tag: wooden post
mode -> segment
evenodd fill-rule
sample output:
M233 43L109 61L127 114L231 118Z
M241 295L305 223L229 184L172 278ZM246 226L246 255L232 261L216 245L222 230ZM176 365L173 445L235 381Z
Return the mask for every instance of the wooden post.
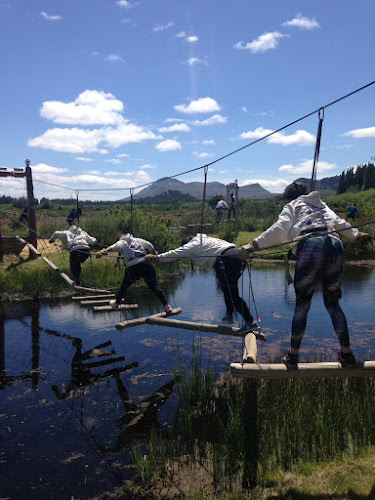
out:
M27 216L28 218L29 236L30 243L37 249L37 237L36 218L34 202L34 197L32 176L32 172L30 166L30 160L26 160L26 179L27 195L28 211Z
M244 343L245 343L243 358L243 362L246 363L256 363L257 353L257 347L256 338L254 334L252 333L248 333L245 337Z

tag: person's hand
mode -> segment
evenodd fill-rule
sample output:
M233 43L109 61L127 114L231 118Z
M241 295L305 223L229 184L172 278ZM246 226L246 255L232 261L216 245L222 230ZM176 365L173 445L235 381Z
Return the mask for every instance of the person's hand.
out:
M155 263L157 260L157 256L152 254L147 254L146 257L146 261L153 263Z
M355 241L361 244L362 245L368 244L372 242L372 238L368 233L364 233L360 232L357 237Z
M106 249L103 249L101 250L97 252L96 252L95 256L96 258L100 258L102 255L106 255L107 253Z
M246 260L249 254L256 251L253 242L249 242L248 244L244 245L240 248L240 257Z

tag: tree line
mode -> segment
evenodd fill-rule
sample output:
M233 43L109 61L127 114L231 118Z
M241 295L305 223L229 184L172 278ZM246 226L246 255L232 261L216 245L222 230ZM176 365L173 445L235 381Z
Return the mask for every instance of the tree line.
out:
M354 192L363 191L367 190L371 188L375 188L375 165L372 161L365 164L358 165L357 167L351 167L341 173L337 194L342 194L346 192ZM375 160L374 156L371 160Z

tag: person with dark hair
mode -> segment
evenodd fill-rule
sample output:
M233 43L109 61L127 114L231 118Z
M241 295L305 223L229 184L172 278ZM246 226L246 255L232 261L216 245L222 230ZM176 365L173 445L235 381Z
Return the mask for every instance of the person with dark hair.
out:
M115 300L109 302L113 309L118 309L129 287L141 278L143 278L150 289L157 297L163 305L166 313L169 314L172 312L172 308L167 299L164 292L160 287L158 283L156 272L152 264L145 259L147 253L155 254L155 248L150 242L141 238L136 238L129 233L121 235L117 242L110 246L96 253L96 259L112 251L118 252L122 257L126 266L125 274L121 285Z
M68 216L66 220L70 226L75 220L79 220L79 218L82 214L82 209L83 208L79 207L75 209L72 209Z
M246 261L240 257L239 252L235 245L224 240L208 236L199 232L196 236L184 238L182 242L182 246L170 251L156 255L149 254L146 258L151 261L166 262L175 260L177 258L189 258L195 261L199 266L204 264L213 266L223 294L226 306L226 313L222 320L224 323L233 323L233 315L234 309L243 316L245 323L240 329L241 333L258 330L259 326L252 316L246 303L239 295L238 286L238 281L246 266Z
M215 223L220 223L222 218L223 210L229 210L229 206L228 205L222 197L217 203L215 208L216 212L216 216Z
M321 276L324 304L330 316L341 347L337 357L343 366L355 366L356 362L351 349L346 318L339 304L339 300L342 296L341 285L344 269L344 249L339 234L334 231L339 230L350 239L365 242L372 240L368 234L360 232L346 221L342 219L321 200L318 191L313 191L308 194L308 188L304 183L294 182L284 190L283 198L286 203L276 222L258 237L241 248L241 255L245 256L251 252L292 240L292 251L296 257L294 284L296 299L295 311L292 323L291 340L291 348L283 358L283 362L290 368L297 368L299 360L299 350L306 329L307 317L318 278Z
M85 262L91 255L90 250L90 246L94 246L97 241L96 238L91 236L83 230L75 225L71 225L68 230L62 231L55 231L49 240L51 244L57 239L66 244L67 247L70 251L70 267L74 280L74 285L81 286L80 280L81 270L81 264Z
M348 220L350 218L352 218L354 221L358 210L355 203L348 207L348 211L347 216Z
M235 197L233 193L234 192L231 192L229 201L228 205L229 207L228 216L228 220L232 219L231 218L231 214L233 213L233 217L235 218Z

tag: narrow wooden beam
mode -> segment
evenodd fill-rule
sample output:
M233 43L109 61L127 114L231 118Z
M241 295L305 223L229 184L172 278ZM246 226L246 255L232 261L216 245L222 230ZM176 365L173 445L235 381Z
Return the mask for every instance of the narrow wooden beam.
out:
M252 333L248 333L245 337L244 341L245 345L244 349L243 360L244 363L256 363L257 353L257 349L256 336Z
M80 305L89 307L92 306L98 306L109 305L109 302L114 299L110 298L103 299L83 300L85 299L81 298ZM126 304L125 299L123 299L122 302L122 304ZM138 308L138 304L133 304L136 305Z
M35 246L30 243L27 243L27 245L31 253L38 257L42 256L41 255L41 254L35 247Z
M375 377L375 361L366 361L362 363L357 363L356 367L344 367L338 362L304 363L299 363L298 368L294 369L287 368L284 364L254 364L230 363L230 370L232 375L237 378L304 378L327 377Z
M240 328L233 327L222 325L209 324L196 322L184 321L166 318L167 317L148 316L146 323L162 325L163 326L178 328L189 330L199 331L209 333L214 333L239 337L243 337L245 335L242 333L238 333ZM253 334L257 339L265 341L266 338L264 334L260 332L253 332Z
M78 301L87 300L92 300L104 298L103 297L102 293L101 295L83 295L70 297L73 299L71 300L80 300ZM110 299L115 297L115 294L111 293L107 293L109 294L105 295L106 299Z
M153 315L145 317L137 318L130 320L118 323L115 325L116 329L120 330L134 326L139 326L137 325L145 324L149 318L166 318L166 314L167 313L163 312L161 313L157 313ZM171 314L178 314L183 311L182 310L181 308L175 308L177 309L173 309Z
M120 304L118 309L111 309L113 308L109 305L93 306L93 310L96 312L105 311L113 311L113 312L121 310L137 309L139 307L138 304Z
M94 292L100 294L100 293L106 295L110 293L109 291L105 290L98 289L85 287L74 285L72 280L72 286L75 291L82 292L80 291L87 292Z
M73 285L73 281L69 276L62 272L61 271L60 276L61 276L63 280L67 282L69 286L72 286Z
M59 272L59 268L48 259L47 257L43 256L41 257L44 262L52 269L55 271Z

